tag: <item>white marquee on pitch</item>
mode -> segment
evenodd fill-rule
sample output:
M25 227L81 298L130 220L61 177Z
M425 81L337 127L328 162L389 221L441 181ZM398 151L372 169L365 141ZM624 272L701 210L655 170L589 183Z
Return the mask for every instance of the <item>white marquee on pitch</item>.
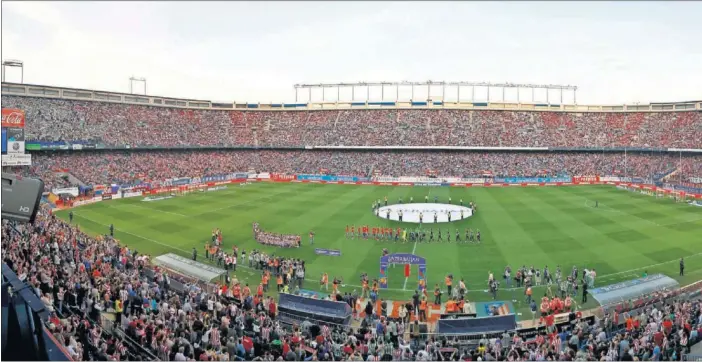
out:
M435 214L437 219L437 223L444 223L449 222L449 213L451 216L451 222L461 220L461 211L464 220L472 216L472 212L471 208L464 206L450 204L430 203L412 203L408 204L397 204L381 207L378 210L377 216L384 219L388 218L389 211L389 219L395 221L399 221L400 210L403 217L402 222L416 223L420 223L420 213L423 217L422 223L428 224L434 222Z

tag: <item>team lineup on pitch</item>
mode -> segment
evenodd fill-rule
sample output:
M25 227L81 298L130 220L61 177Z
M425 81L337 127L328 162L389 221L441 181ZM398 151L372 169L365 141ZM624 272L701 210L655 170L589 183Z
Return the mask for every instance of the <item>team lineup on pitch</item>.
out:
M146 203L137 198L98 203L76 209L76 222L89 232L105 234L105 225L115 224L117 238L140 251L156 256L175 251L188 257L193 247L201 249L213 228L222 228L224 249L259 250L270 254L303 259L306 263L305 288L317 289L318 276L324 273L339 278L349 291L359 288L358 275L365 273L374 278L382 252L415 254L427 259L427 286L431 288L449 274L465 278L470 298L490 300L485 292L488 272L499 275L505 266L574 266L596 268L600 280L610 283L637 276L644 272L664 271L672 265L667 263L681 256L689 256L689 270L702 269L695 236L702 228L697 208L625 192L604 186L563 187L557 188L473 189L447 188L431 190L442 200L474 200L481 210L467 218L468 211L455 204L416 203L387 205L405 213L427 212L429 223L433 223L433 209L439 215L450 208L464 210L464 219L436 225L407 222L388 220L368 209L368 200L379 200L388 195L389 199L424 199L426 188L398 187L261 183L217 192L196 194ZM483 233L482 243L474 245L459 243L393 243L345 237L345 227L352 225L377 225L394 229L426 230L447 228L452 234L457 230L479 230ZM257 243L251 235L251 222L260 222L271 232L302 235L300 248L278 248ZM400 268L389 268L388 287L384 295L403 299L416 288L416 269L411 269L411 278L406 278ZM315 255L314 248L339 249L341 256ZM582 200L599 200L600 208L619 212L607 212L585 205ZM244 269L236 275L257 284L256 276ZM315 234L314 245L309 245L307 234L312 229ZM664 244L672 234L677 240L674 246ZM627 252L634 257L621 259Z

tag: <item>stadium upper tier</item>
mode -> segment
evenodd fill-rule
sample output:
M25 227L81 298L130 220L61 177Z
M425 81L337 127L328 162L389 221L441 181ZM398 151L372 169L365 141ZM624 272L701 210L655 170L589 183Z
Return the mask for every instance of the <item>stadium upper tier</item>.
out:
M3 107L19 108L26 112L26 139L38 141L88 141L109 146L148 146L171 147L226 146L289 147L320 146L459 146L482 147L602 147L671 148L702 149L702 113L693 102L691 109L666 111L602 112L515 110L438 109L368 109L305 110L195 109L163 105L145 105L26 96L5 95L3 99Z

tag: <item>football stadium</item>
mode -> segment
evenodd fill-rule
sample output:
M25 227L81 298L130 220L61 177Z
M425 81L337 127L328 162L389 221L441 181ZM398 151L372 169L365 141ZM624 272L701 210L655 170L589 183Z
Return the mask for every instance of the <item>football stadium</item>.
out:
M3 203L2 239L3 273L3 334L3 354L25 360L370 360L694 360L702 355L702 123L702 100L612 104L580 104L582 90L573 85L450 81L395 81L289 84L289 102L220 101L147 92L146 78L129 77L129 91L24 82L25 61L4 59L2 90L2 155L3 193L34 179L43 181L35 214L22 220ZM6 81L7 68L22 68L20 81ZM133 84L143 84L143 92L134 91Z

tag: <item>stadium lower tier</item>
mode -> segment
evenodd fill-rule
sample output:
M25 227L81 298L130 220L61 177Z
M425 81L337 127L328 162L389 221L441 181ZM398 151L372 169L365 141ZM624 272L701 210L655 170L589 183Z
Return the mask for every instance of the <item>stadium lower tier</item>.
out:
M445 177L479 177L489 173L495 176L615 175L656 179L666 176L682 180L702 176L702 155L652 152L642 153L606 152L589 153L577 152L564 153L550 152L454 152L405 151L401 152L383 151L314 151L230 150L226 151L159 151L34 153L31 167L11 168L7 171L44 179L47 189L65 184L67 180L55 176L60 173L67 172L86 184L136 183L140 181L155 181L178 177L193 177L251 171L296 174L328 174L370 176L374 175L395 176L423 176L429 173Z

